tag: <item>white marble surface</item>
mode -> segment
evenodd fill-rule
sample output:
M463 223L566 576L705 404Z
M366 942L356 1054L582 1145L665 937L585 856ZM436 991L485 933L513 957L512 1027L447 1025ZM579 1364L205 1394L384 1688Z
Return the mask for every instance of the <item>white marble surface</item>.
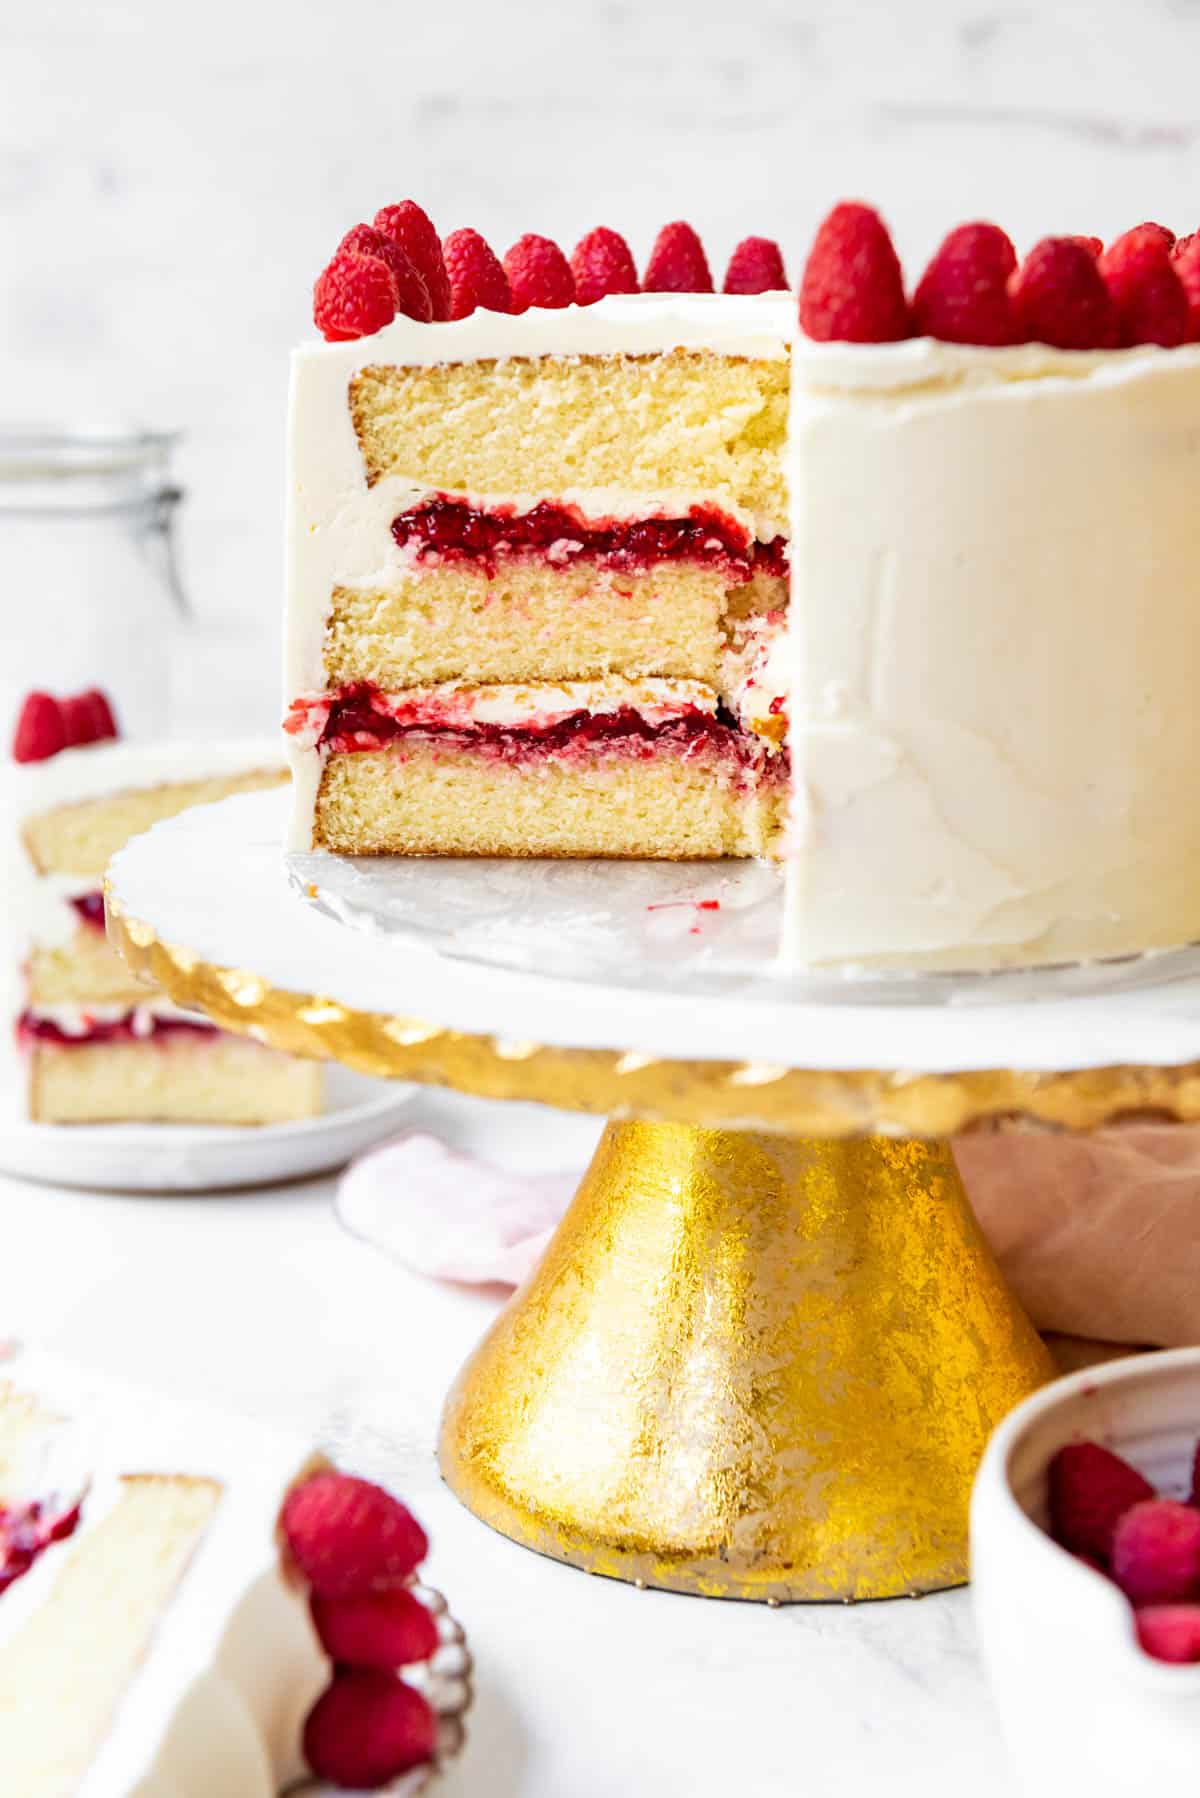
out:
M433 1454L440 1400L455 1370L494 1312L498 1296L422 1283L338 1231L327 1181L204 1199L102 1196L0 1180L0 1335L13 1332L97 1369L343 1443L397 1480L432 1533L430 1573L467 1627L478 1662L478 1694L467 1755L441 1789L453 1798L781 1798L788 1793L888 1794L888 1798L1013 1798L1014 1791L978 1660L967 1594L865 1606L767 1608L691 1600L592 1579L522 1551L475 1522L440 1485ZM424 1096L419 1116L436 1127L440 1107L458 1105L477 1148L532 1167L575 1163L596 1126L543 1111Z
M191 725L271 722L276 707L284 384L287 346L308 332L310 283L344 228L382 203L411 193L426 201L444 231L470 222L503 248L524 229L550 232L568 245L597 221L624 229L641 259L664 219L691 217L718 262L747 230L779 236L795 270L816 221L834 197L858 192L884 205L912 272L946 228L969 216L995 216L1024 245L1049 229L1110 233L1149 214L1185 230L1200 222L1199 6L1192 0L1043 0L924 0L915 8L862 0L672 0L522 1L506 7L468 0L440 8L361 0L352 8L284 6L283 0L212 0L201 9L173 0L44 0L0 10L0 414L59 418L116 415L185 429L186 565L204 625L181 673L180 717Z

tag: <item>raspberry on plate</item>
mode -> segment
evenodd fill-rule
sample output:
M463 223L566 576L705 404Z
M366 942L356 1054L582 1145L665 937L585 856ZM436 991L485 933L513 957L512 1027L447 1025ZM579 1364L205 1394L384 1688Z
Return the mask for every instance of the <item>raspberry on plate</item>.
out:
M991 346L1009 345L1021 339L1020 325L1009 298L1008 281L1016 266L1016 254L1009 237L998 226L983 221L960 225L946 236L916 287L912 308L916 331L943 341Z
M374 228L398 246L422 280L431 303L431 315L434 320L445 320L451 317L451 289L438 234L427 214L411 199L380 208L373 221Z
M331 1470L314 1473L289 1493L280 1512L280 1525L290 1553L314 1593L321 1597L342 1598L405 1582L429 1551L424 1531L406 1507L383 1488L368 1481Z
M781 248L775 241L756 236L749 236L740 241L732 252L723 284L723 291L728 294L755 294L773 291L786 291L788 284Z
M1137 1503L1156 1497L1153 1486L1128 1463L1098 1443L1086 1440L1067 1444L1056 1453L1048 1467L1048 1495L1051 1529L1056 1541L1072 1552L1108 1567L1116 1528L1121 1517Z
M438 1647L439 1635L436 1618L407 1587L394 1587L343 1598L312 1597L311 1614L319 1638L330 1659L342 1665L391 1669L428 1660Z
M314 290L314 321L327 341L348 341L371 335L391 323L396 314L399 299L395 277L388 265L376 257L348 253L336 255L318 277Z
M579 305L589 305L610 294L634 293L639 290L635 264L627 243L620 234L606 227L597 227L582 238L576 246L571 258L571 267L575 285L576 301Z
M512 311L512 298L507 278L499 261L483 237L473 229L465 228L451 233L446 239L443 248L445 264L451 287L450 319L461 319L481 308L501 313Z
M1200 1511L1171 1499L1151 1498L1135 1505L1119 1520L1113 1537L1111 1568L1114 1579L1135 1606L1173 1604L1200 1597Z
M713 281L701 240L693 228L685 221L674 221L664 226L659 233L652 248L642 280L642 290L647 292L709 293L713 291Z
M813 340L870 343L892 342L912 335L912 325L900 265L886 225L875 210L859 202L840 202L820 226L801 277L798 319L804 332Z
M437 1717L424 1697L392 1674L368 1669L339 1669L308 1715L303 1728L303 1753L310 1770L319 1778L346 1789L376 1790L411 1768L431 1760L437 1745Z
M523 236L514 243L504 257L503 266L512 298L511 311L521 313L532 308L560 309L573 304L575 297L574 280L570 265L559 246L546 237L531 233Z
M1065 349L1094 350L1114 348L1118 340L1117 320L1113 304L1091 248L1078 237L1041 239L1030 251L1009 284L1009 293L1023 339Z
M1200 1604L1148 1605L1135 1614L1135 1625L1139 1643L1145 1652L1158 1660L1180 1664L1200 1662Z

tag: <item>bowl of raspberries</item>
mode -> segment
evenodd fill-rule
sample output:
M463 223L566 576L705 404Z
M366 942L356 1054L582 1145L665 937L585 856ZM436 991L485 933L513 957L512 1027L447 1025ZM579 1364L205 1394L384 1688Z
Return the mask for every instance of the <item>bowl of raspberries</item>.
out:
M1194 1777L1200 1765L1200 1348L1130 1356L1055 1382L1016 1408L990 1442L975 1484L971 1520L972 1585L982 1650L1006 1736L1029 1794L1087 1791L1089 1798L1134 1798L1160 1779Z

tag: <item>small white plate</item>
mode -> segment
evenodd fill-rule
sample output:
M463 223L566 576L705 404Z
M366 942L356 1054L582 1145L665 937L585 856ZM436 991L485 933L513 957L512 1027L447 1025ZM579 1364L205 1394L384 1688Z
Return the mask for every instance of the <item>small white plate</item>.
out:
M325 1107L321 1115L293 1123L257 1126L146 1124L45 1125L25 1122L0 1126L0 1172L63 1185L112 1190L162 1192L219 1190L295 1179L336 1168L396 1130L415 1090L411 1085L373 1079L332 1064L325 1072Z

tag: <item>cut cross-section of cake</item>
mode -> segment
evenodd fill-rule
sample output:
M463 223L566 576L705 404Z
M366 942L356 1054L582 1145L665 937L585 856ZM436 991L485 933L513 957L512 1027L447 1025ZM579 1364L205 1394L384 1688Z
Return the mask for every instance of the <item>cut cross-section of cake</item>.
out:
M414 1793L439 1761L457 1751L471 1689L463 1636L439 1597L415 1582L428 1542L409 1512L393 1495L243 1421L78 1375L48 1357L22 1356L16 1378L0 1382L0 1765L4 1792L34 1798L274 1798L283 1784L313 1771L340 1785ZM331 1566L343 1575L338 1597L326 1600L321 1577ZM369 1716L377 1734L368 1746L359 1738Z
M788 400L788 304L769 297L665 296L612 296L591 307L425 325L401 317L366 343L329 344L298 352L293 375L288 721L298 795L293 843L350 852L699 857L768 853L778 834L786 788L786 751L778 728L763 733L742 700L747 642L781 628L787 593L787 511L781 459Z
M287 782L281 752L270 742L122 744L108 736L29 756L30 738L18 728L16 750L22 757L3 772L8 822L9 1014L14 1041L6 1059L11 1097L38 1123L137 1121L259 1124L308 1117L320 1110L322 1081L319 1066L218 1030L202 1017L181 1011L162 994L139 984L106 940L102 886L108 860L129 838L193 805ZM31 709L36 713L49 698L38 694Z
M1157 225L1138 226L1106 248L1081 237L1042 240L1021 262L1003 230L979 221L951 231L910 296L884 221L859 202L837 205L819 230L796 296L679 290L712 285L700 241L679 222L661 233L639 294L615 233L593 233L576 251L577 305L552 244L524 237L500 269L475 232L446 240L453 304L441 323L418 320L361 233L319 281L316 318L330 341L297 350L292 369L286 722L296 783L291 848L349 853L774 857L788 864L781 910L784 959L800 965L873 962L957 969L1122 956L1200 940L1200 814L1191 799L1200 748L1200 505L1200 250ZM726 281L779 279L779 253L766 244Z

